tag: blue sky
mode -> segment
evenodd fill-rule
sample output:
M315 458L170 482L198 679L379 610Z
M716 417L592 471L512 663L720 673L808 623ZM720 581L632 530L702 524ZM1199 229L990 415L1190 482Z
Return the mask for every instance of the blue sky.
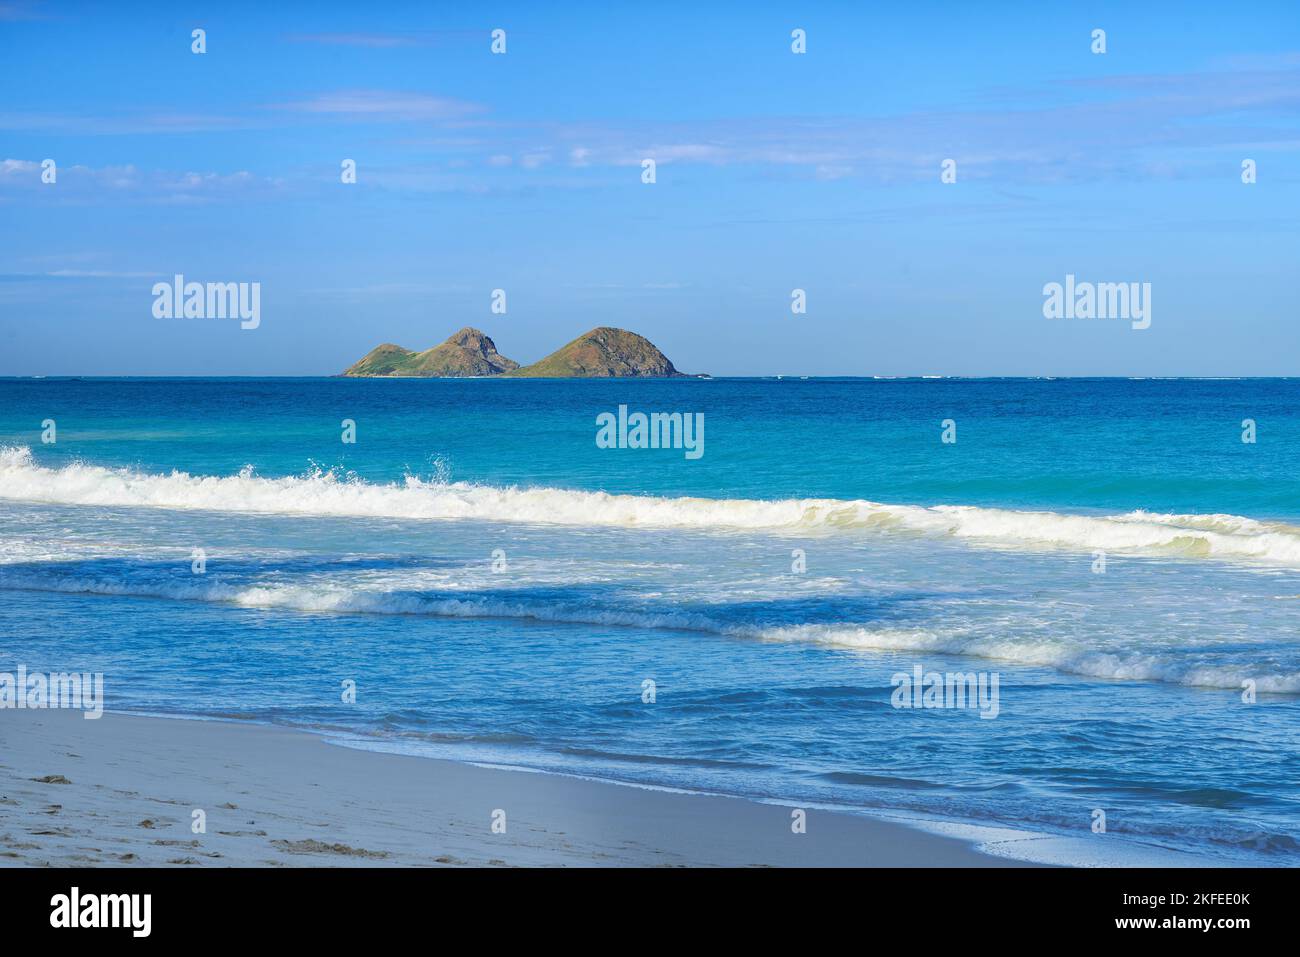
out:
M425 349L466 324L485 329L505 355L529 363L596 324L644 333L685 370L724 375L1300 375L1300 9L1293 3L1094 3L362 4L0 3L0 375L109 374L333 375L382 340ZM262 283L262 325L154 319L151 285L178 272L195 281ZM1086 281L1152 283L1152 325L1044 319L1042 287L1070 273ZM792 289L807 290L807 315L790 314ZM340 183L340 162L356 160L358 183ZM494 288L507 291L507 315L489 311ZM790 52L792 29L807 31L807 54ZM491 54L492 29L506 30L507 54ZM192 29L207 30L207 53L191 53ZM655 184L641 183L641 159L657 160ZM40 162L55 159L58 182L42 184ZM1257 161L1258 183L1240 182L1245 158ZM957 183L940 182L940 163L956 160ZM1090 52L1095 28L1106 30L1106 54Z

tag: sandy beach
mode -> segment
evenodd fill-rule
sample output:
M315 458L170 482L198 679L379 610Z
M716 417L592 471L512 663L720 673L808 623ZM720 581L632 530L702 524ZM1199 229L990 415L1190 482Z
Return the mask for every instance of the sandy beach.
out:
M74 711L0 711L0 864L12 866L754 866L995 866L1015 863L977 852L970 842L854 815L808 809L806 834L791 833L791 809L733 798L682 794L337 746L314 734L267 726L107 714L89 721ZM193 810L206 814L206 833L191 833ZM493 814L505 811L505 833L493 833Z

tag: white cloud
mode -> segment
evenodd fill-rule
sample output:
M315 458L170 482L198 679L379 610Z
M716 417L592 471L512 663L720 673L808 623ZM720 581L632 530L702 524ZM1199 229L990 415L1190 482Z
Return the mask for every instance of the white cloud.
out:
M374 90L356 90L324 94L308 100L276 104L273 108L308 114L326 114L383 119L410 120L447 120L460 119L482 112L484 108L480 105L452 98L424 94Z
M145 170L131 164L95 168L82 165L56 166L56 181L51 184L42 183L40 162L10 158L0 161L0 190L45 190L55 199L83 202L90 199L123 196L159 202L201 201L206 198L215 199L243 193L275 191L285 185L282 178L258 176L244 169L230 173L185 171Z

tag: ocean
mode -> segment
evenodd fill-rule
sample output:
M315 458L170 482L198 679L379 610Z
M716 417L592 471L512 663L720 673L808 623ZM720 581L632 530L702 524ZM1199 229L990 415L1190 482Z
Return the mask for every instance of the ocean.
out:
M109 710L283 724L317 730L350 745L859 812L1018 827L1128 847L1184 849L1225 864L1296 864L1300 827L1300 380L900 379L454 380L450 379L0 379L0 670L103 672ZM620 410L703 415L702 454L692 459L680 448L600 448L597 418ZM899 707L899 675L995 677L997 707Z

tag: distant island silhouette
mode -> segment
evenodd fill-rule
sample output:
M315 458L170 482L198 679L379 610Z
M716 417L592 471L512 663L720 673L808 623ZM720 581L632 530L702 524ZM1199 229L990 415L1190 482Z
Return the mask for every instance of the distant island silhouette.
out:
M490 376L543 378L610 377L685 377L662 352L647 339L627 330L602 326L585 333L528 367L501 355L492 339L478 329L466 326L437 346L418 352L390 343L380 345L340 374L345 377L481 377Z

